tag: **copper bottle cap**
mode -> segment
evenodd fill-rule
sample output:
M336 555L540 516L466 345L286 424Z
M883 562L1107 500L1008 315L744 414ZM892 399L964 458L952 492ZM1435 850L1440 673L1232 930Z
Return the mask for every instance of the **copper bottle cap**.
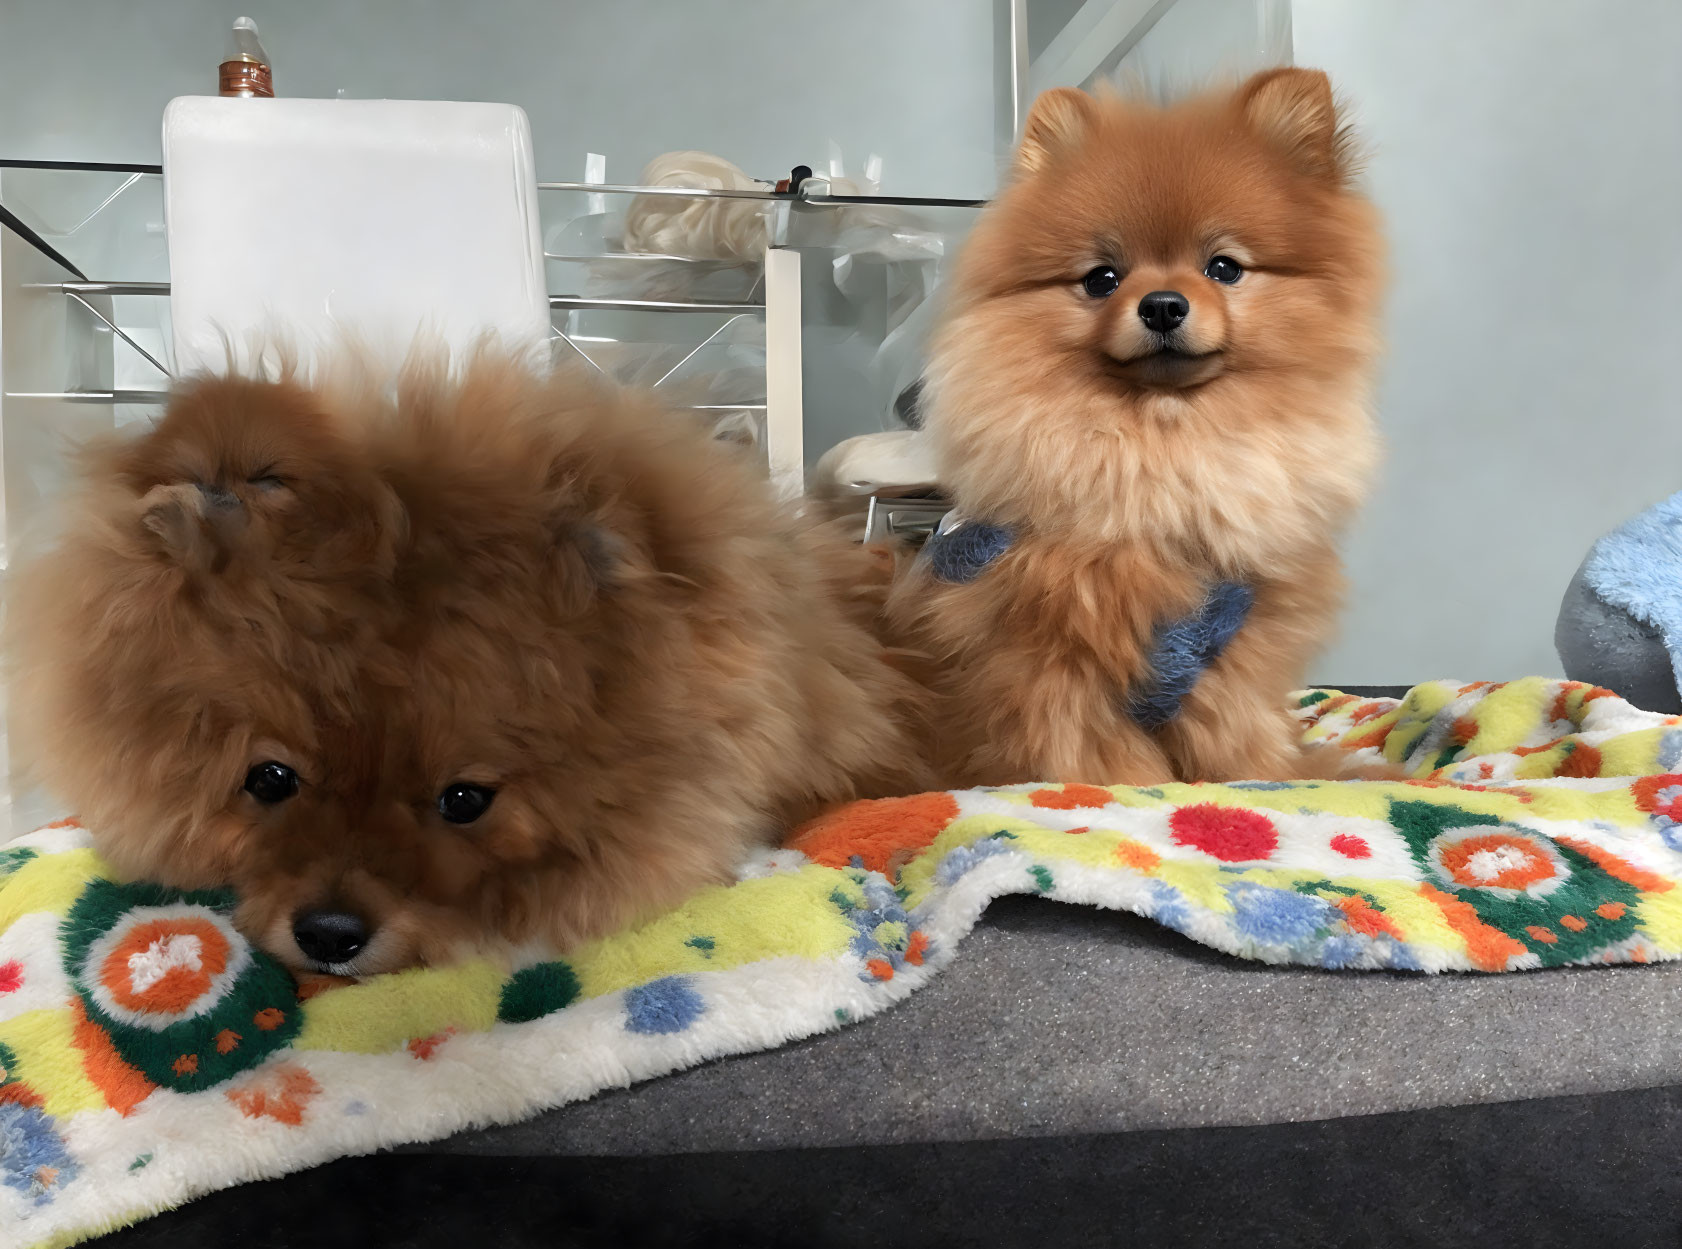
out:
M270 67L259 62L242 59L233 59L220 63L218 95L226 97L253 97L272 98L274 94Z

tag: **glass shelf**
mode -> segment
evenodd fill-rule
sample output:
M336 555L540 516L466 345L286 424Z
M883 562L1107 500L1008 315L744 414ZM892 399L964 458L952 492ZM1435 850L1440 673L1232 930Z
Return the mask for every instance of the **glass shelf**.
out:
M794 193L556 182L538 184L545 261L555 339L605 376L665 391L673 405L719 427L721 434L757 444L784 491L798 490L803 473L838 441L900 425L897 402L919 374L933 288L982 201L935 198L837 195L818 177ZM151 416L166 397L173 369L161 170L157 167L0 161L0 201L16 228L4 231L11 257L0 280L16 310L5 322L9 339L25 321L45 319L60 327L56 349L38 357L26 380L16 367L7 370L0 402L0 450L10 443L7 474L21 480L5 501L13 532L63 480L62 455L22 451L21 430L56 418L62 430L108 427ZM651 199L694 203L693 233L651 248L626 225ZM773 402L769 340L794 385ZM785 276L774 299L767 284L768 257L781 254Z

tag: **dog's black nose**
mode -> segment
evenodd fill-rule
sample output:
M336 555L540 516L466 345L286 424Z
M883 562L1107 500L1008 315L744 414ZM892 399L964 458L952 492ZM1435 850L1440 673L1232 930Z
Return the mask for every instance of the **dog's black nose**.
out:
M1189 314L1190 308L1189 302L1180 292L1160 290L1142 296L1138 306L1138 314L1147 327L1155 332L1165 334L1181 325Z
M294 918L293 929L294 939L305 956L318 963L335 964L347 962L366 946L370 936L367 926L361 918L351 913L325 910L299 912Z

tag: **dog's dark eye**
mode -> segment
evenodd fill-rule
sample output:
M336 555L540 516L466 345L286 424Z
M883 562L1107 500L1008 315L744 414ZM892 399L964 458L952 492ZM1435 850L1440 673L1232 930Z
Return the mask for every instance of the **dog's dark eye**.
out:
M494 799L496 791L489 787L466 783L456 783L447 787L438 797L437 808L441 816L450 823L463 825L473 823L483 815Z
M1214 281L1226 284L1236 283L1243 276L1244 270L1235 260L1223 255L1218 255L1210 260L1205 270L1205 275Z
M1100 266L1088 272L1082 279L1082 287L1088 295L1096 299L1107 298L1119 288L1120 278L1116 270L1110 266Z
M294 796L298 791L300 782L297 773L289 767L279 762L269 761L254 766L246 774L243 789L259 802L268 805L280 803Z
M286 484L282 478L273 474L265 474L260 476L255 476L248 479L247 484L257 487L262 490L267 491L281 488Z

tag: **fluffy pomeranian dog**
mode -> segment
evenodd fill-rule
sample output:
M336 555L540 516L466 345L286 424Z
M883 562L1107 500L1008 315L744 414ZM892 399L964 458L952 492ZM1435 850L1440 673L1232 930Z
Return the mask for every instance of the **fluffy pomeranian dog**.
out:
M144 438L94 447L57 547L18 573L11 598L12 717L30 772L73 806L119 872L180 887L233 886L241 899L236 921L258 943L297 970L357 976L528 944L564 950L674 904L730 874L744 852L829 803L926 787L913 723L919 695L871 635L868 553L790 519L741 457L649 400L482 353L461 368L413 362L392 392L367 383L313 389L297 381L201 380L180 391Z
M1056 780L1104 783L1283 778L1319 773L1327 764L1303 753L1285 703L1333 620L1342 585L1335 541L1363 497L1378 449L1367 405L1377 340L1383 248L1375 211L1355 188L1352 147L1324 73L1278 68L1227 91L1165 106L1059 88L1031 108L1008 187L981 216L960 257L931 354L925 413L954 513L895 592L891 610L902 637L934 660L941 700L937 731L945 784Z

